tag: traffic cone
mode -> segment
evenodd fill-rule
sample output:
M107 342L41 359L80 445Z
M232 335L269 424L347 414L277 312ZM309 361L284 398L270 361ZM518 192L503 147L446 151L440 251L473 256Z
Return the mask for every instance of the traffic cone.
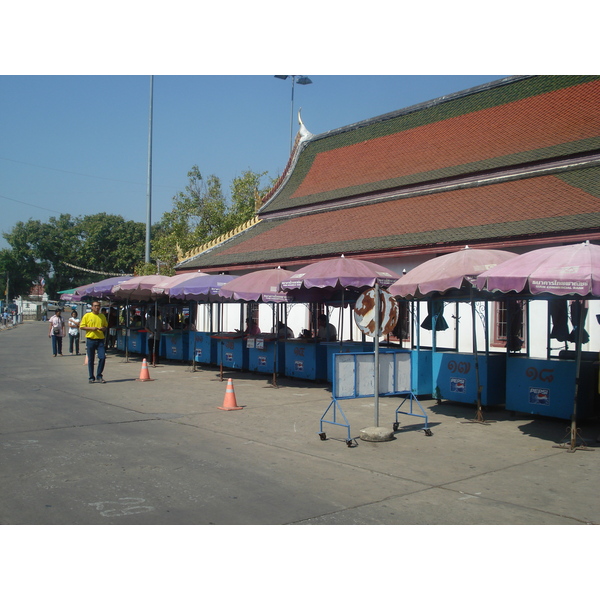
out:
M154 381L154 380L150 378L149 374L148 365L146 358L143 359L143 360L139 378L135 379L138 381L146 382L147 381Z
M243 406L238 406L236 400L235 392L234 391L233 382L231 378L229 378L228 381L224 398L223 406L218 407L219 409L228 411L233 410L239 410L243 408Z

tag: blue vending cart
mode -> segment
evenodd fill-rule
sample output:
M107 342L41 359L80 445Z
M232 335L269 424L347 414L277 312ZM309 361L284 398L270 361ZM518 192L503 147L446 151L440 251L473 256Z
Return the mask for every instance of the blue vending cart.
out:
M146 354L147 348L147 333L145 329L140 329L138 328L134 329L130 328L127 333L128 345L128 350L133 353L142 354Z
M218 364L217 354L219 341L211 337L215 334L207 332L191 332L189 336L189 355L193 357L194 362L198 363L215 365Z
M285 341L285 375L287 376L312 380L326 380L327 376L327 366L326 345L311 339L293 339Z
M477 404L477 381L475 355L470 353L460 353L451 351L445 352L432 352L432 365L434 396L439 399L470 404ZM479 384L481 388L481 406L500 405L505 404L506 390L506 353L478 353L477 358L479 369Z
M248 350L246 344L245 335L241 333L234 333L223 332L217 333L212 336L217 342L217 363L224 368L242 370L248 370Z
M512 411L564 419L570 419L573 411L575 390L576 362L572 357L574 352L563 354L564 358L537 359L518 355L507 356L506 381L506 409ZM579 391L577 401L577 418L586 418L596 416L598 407L598 362L593 360L593 355L591 360L581 361Z
M161 356L167 359L180 360L189 360L189 335L187 331L175 330L175 331L162 332L161 339L160 350L159 352Z
M125 351L127 347L127 329L124 327L118 327L117 330L117 340L116 345L117 349L121 351Z
M277 336L273 334L259 334L261 335L249 336L246 341L248 353L249 370L254 372L283 374L285 367L285 340L281 339L277 340Z

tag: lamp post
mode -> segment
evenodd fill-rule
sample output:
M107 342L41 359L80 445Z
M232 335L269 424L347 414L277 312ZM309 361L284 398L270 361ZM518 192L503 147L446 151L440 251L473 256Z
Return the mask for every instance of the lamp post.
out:
M291 155L293 144L293 120L294 98L294 87L296 82L300 85L304 85L313 84L312 80L305 76L291 75L276 75L273 77L280 79L285 80L291 77L292 84L291 91L291 105L290 128L290 153Z
M146 232L145 243L145 262L150 263L151 222L152 187L152 140L153 118L153 76L150 76L150 88L149 111L148 142L147 180Z

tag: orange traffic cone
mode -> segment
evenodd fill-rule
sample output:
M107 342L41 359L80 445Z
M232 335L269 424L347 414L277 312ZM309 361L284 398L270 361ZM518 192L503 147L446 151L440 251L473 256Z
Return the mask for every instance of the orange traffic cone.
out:
M228 411L233 410L239 410L243 408L243 406L238 406L236 400L235 392L234 391L233 382L231 378L229 378L228 381L224 398L223 406L218 407L219 409Z
M149 374L148 365L146 358L143 359L143 360L139 378L135 379L138 381L146 382L147 381L154 381L154 380L150 378Z

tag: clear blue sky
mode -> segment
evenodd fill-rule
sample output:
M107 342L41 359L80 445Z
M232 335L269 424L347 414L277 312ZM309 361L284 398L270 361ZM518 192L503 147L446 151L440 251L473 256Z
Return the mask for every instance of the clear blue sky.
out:
M1 232L9 232L16 223L30 218L45 221L64 212L76 216L105 212L146 223L150 76L0 76L0 180ZM204 175L217 174L228 194L230 181L247 169L279 176L289 157L291 101L291 78L283 81L271 75L248 76L154 76L153 113L152 200L153 223L172 207L172 197L187 185L187 171L196 163ZM314 135L493 80L502 76L332 76L307 74L314 83L294 86L294 113L301 107L304 124Z

